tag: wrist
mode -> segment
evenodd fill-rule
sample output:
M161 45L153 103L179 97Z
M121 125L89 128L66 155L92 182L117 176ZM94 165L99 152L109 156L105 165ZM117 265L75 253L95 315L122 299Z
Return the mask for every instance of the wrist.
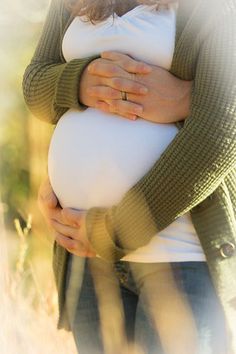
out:
M85 64L83 68L83 69L78 77L78 81L77 98L79 103L86 108L87 107L89 106L88 96L86 94L87 89L89 84L89 80L91 76L91 74L89 77L88 67L90 63L99 58L99 55L97 55L89 58L87 58L86 66Z
M81 75L80 80L78 84L78 100L82 106L87 106L87 100L86 93L88 86L88 66L86 66Z
M178 105L177 104L178 110L177 112L179 120L182 120L188 117L190 114L191 95L192 91L193 81L182 81L181 86L181 87Z

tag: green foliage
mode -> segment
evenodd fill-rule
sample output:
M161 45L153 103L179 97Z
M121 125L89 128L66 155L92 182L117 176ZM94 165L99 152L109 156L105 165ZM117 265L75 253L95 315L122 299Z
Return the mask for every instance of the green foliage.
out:
M2 3L2 9L0 19L0 39L3 44L0 50L1 62L0 72L1 78L1 94L0 117L0 175L2 199L7 208L6 208L5 220L8 227L14 228L13 220L18 217L22 222L25 217L27 204L30 192L30 165L29 167L30 155L28 124L29 114L23 100L21 84L24 71L30 60L40 32L47 7L48 1L42 0L37 2L29 0L24 0L9 2L5 0Z
M27 140L26 126L26 119L18 115L16 120L13 114L4 125L3 134L4 139L1 145L1 153L0 168L2 188L2 200L8 207L6 218L8 226L12 225L12 220L23 214L20 210L29 196L29 168L28 164L29 158L29 152Z

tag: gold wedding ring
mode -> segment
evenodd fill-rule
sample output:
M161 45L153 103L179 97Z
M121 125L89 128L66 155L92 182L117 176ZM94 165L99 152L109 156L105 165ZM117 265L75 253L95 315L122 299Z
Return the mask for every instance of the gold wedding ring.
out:
M125 91L121 91L121 97L123 101L127 101L127 93Z

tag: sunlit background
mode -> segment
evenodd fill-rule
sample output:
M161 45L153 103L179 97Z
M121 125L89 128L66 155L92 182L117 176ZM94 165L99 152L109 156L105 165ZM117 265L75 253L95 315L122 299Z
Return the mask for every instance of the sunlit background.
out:
M56 330L57 312L57 300L51 264L52 256L52 238L38 210L36 201L38 186L46 172L46 158L48 142L52 127L31 116L24 103L21 86L23 73L33 54L49 4L49 0L16 0L12 1L0 0L0 56L1 60L0 71L0 85L1 89L0 100L0 172L1 185L0 194L0 292L1 296L0 311L1 322L0 341L0 354L75 353L74 344L69 333Z
M27 109L23 100L21 84L24 71L30 60L39 37L50 0L0 0L0 58L1 62L0 69L0 203L0 314L1 321L0 340L0 354L72 354L76 353L71 334L56 329L57 317L57 299L52 270L52 237L37 207L37 193L39 185L46 173L47 152L49 140L52 130L51 126L34 118Z

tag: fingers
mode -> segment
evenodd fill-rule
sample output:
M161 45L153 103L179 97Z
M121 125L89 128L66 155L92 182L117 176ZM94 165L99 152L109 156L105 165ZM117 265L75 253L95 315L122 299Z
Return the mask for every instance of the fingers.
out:
M98 76L110 78L113 77L127 77L127 72L124 71L120 66L115 63L105 61L102 59L98 59L93 61L88 65L87 69L90 74Z
M90 74L108 78L115 77L127 77L127 75L132 74L146 74L151 72L152 68L143 63L134 60L127 56L126 55L126 60L122 59L118 61L107 60L103 59L97 59L93 61L88 65L87 69L89 73Z
M141 74L150 73L152 69L148 64L135 60L129 56L125 54L120 53L118 52L109 51L101 53L101 58L117 62L121 68L122 67L125 70L130 73L137 73Z
M55 220L51 220L51 225L54 230L56 234L57 239L56 240L61 246L65 248L70 252L78 256L89 257L96 257L96 252L94 251L87 238L85 220L86 216L86 212L67 208L61 210L61 214L64 221L62 223Z
M117 90L110 87L104 86L94 86L87 91L92 96L96 97L98 100L94 107L102 110L106 112L115 113L128 118L133 119L137 116L141 116L143 112L143 106L139 104L134 102L121 100L121 92Z
M89 246L85 245L84 243L80 241L74 240L61 234L57 233L56 232L55 238L56 242L61 246L69 251L69 252L81 257L95 257L96 255L96 253L94 251L90 250Z
M103 83L106 85L93 86L87 89L87 94L92 97L111 99L120 99L121 97L121 91L123 91L127 93L138 95L146 95L148 92L148 88L143 85L135 81L127 79L120 78L114 77L116 78L108 79Z
M59 244L70 252L78 256L85 257L94 257L97 255L84 236L83 233L80 236L80 223L84 220L85 216L85 212L82 212L75 210L67 208L63 209L58 205L58 201L48 179L41 184L38 195L38 201L40 209L46 220L49 226L56 232L55 239L57 242Z
M125 112L115 111L116 110L112 108L109 103L101 101L100 101L96 104L95 108L97 108L105 112L110 113L118 114L118 115L131 120L135 120L137 119L137 115L135 114Z
M48 217L50 220L50 224L52 227L52 221L55 221L66 226L69 226L74 228L78 228L83 221L85 217L84 214L86 213L75 210L68 208L61 209L63 208L59 207L58 207L54 209L48 209L47 212Z
M75 210L73 209L65 208L63 209L57 210L50 214L50 226L56 231L66 236L72 237L79 240L78 231L82 226L84 226L85 222L86 213Z
M54 208L57 206L58 202L58 200L54 192L50 183L49 179L47 179L41 183L38 194L38 202L42 204L46 206L44 207L50 208Z
M57 243L61 245L63 247L70 250L75 250L77 245L78 241L76 241L59 233L56 233L55 235L55 239ZM81 251L85 251L85 249L84 245L81 244Z
M145 86L136 81L135 78L132 80L131 79L114 77L107 80L107 85L117 90L121 91L125 91L126 93L130 93L140 95L146 95L148 92L148 88Z
M126 113L137 115L137 116L141 115L143 111L143 107L141 105L128 101L118 100L114 100L110 102L110 109L115 112L123 113L128 112Z
M51 226L56 232L65 236L70 237L76 240L79 240L79 231L78 233L79 227L72 227L61 223L55 220L51 220Z
M64 219L67 224L71 226L78 227L82 224L86 216L86 212L85 211L81 211L69 208L63 208L61 212Z
M106 102L101 102L101 101L96 104L96 108L100 109L107 112L114 113L118 114L122 116L129 117L134 120L138 117L136 116L141 116L143 112L143 107L140 105L129 101L117 100L111 100L113 101L106 100Z
M110 87L106 86L93 86L87 90L88 95L92 96L90 97L95 97L98 99L121 99L121 92Z
M58 201L54 192L48 179L45 181L43 181L40 187L38 194L38 205L39 209L44 217L44 218L46 222L50 227L50 223L52 218L59 219L60 217L61 208L59 205Z

